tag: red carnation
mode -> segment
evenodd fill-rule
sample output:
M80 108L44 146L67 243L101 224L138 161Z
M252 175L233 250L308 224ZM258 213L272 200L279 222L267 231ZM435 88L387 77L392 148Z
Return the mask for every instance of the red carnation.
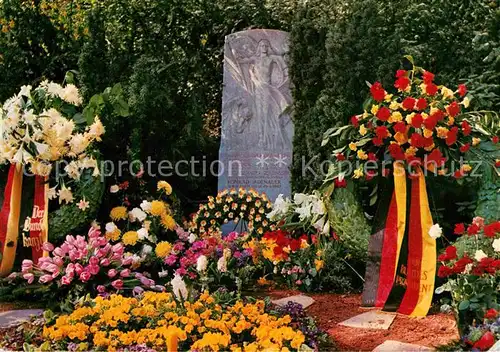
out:
M385 97L386 93L382 86L380 82L375 82L370 88L371 96L372 94L373 99L379 102L383 101Z
M500 160L496 160L495 165L496 168L500 168Z
M457 258L457 248L455 246L451 245L452 246L448 246L445 250L445 252L448 258L448 260L452 260Z
M411 97L408 97L404 99L402 103L403 108L407 110L413 110L415 106L416 101L415 99Z
M389 137L389 132L386 126L378 126L377 128L376 126L375 132L377 137L382 140Z
M382 171L382 175L383 177L387 177L390 176L391 172L391 169L387 168L383 168Z
M459 179L463 177L464 175L465 177L465 173L460 169L461 170L457 170L453 173L453 177L456 179Z
M410 143L413 147L420 148L424 147L424 137L418 133L413 133L410 138Z
M443 278L450 276L452 273L453 275L453 270L445 265L443 265L439 267L438 272L438 277Z
M472 130L470 125L466 120L462 121L461 125L464 136L468 136L471 132Z
M475 224L470 224L467 229L467 233L470 235L476 235L479 231L480 230L479 226Z
M405 155L402 149L398 144L394 143L392 144L390 144L388 148L390 155L396 160L403 160L405 159Z
M368 160L373 161L374 161L378 160L377 156L373 152L369 152L368 155Z
M372 143L376 146L381 146L383 144L383 140L377 137L375 137L372 139Z
M376 115L379 120L383 121L387 121L391 114L390 110L387 107L383 106L378 111Z
M432 115L430 116L424 120L423 121L424 126L429 130L433 130L436 126L438 121L434 115Z
M485 313L484 318L489 319L494 319L498 316L498 312L493 308L491 308Z
M494 335L491 331L487 331L475 344L474 342L473 348L475 348L481 350L487 350L491 348L494 344L495 343L495 339Z
M467 89L465 85L464 84L460 84L458 87L458 92L461 97L464 97L466 95L467 91Z
M406 133L406 126L405 122L401 121L398 121L393 127L395 132Z
M408 77L404 76L402 76L398 78L397 79L395 82L394 87L402 91L405 91L408 87L410 85L410 81Z
M496 144L499 142L499 137L498 136L494 136L492 139L492 141L495 145Z
M396 71L396 77L399 78L403 76L406 76L407 71L405 70L400 70L402 69Z
M365 177L366 181L370 181L375 176L377 172L373 170L370 170L366 171Z
M302 242L298 239L292 239L290 243L290 249L294 252L300 249L301 243Z
M449 146L453 145L457 140L458 128L459 127L455 126L454 127L450 129L447 135L446 140L446 144Z
M452 102L447 108L448 114L453 117L454 117L459 114L461 109L459 104L456 102Z
M427 100L424 98L419 98L416 103L416 106L417 110L424 110L428 105Z
M466 143L466 144L460 147L460 151L463 153L466 153L470 148L470 143Z
M498 220L497 222L489 224L484 227L484 235L487 237L495 237L496 233L499 232L500 232L499 224Z
M431 96L433 96L438 92L438 88L435 84L431 83L427 83L429 84L426 84L426 93Z
M464 233L465 231L465 225L463 223L459 223L455 225L454 232L456 235L460 235Z
M350 120L352 125L355 125L353 126L358 127L359 125L359 118L358 120L357 116L352 116Z
M346 159L344 155L345 154L340 153L339 152L336 156L337 161L344 161Z
M412 118L411 125L415 128L420 128L423 122L423 118L421 114L415 114Z
M431 73L427 71L424 71L423 76L423 81L427 84L431 84L434 79L434 74Z
M347 182L345 178L341 180L339 180L338 178L334 180L334 184L336 188L343 188L347 187Z
M443 156L439 149L435 148L431 153L427 155L427 163L435 163L438 167L442 165L446 160L445 156L444 158Z

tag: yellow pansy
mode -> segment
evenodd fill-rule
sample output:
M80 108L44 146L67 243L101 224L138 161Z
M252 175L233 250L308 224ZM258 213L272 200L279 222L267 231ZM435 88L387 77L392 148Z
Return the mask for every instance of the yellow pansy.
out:
M472 144L473 146L477 146L479 143L480 145L481 139L479 138L473 137L472 140Z
M353 151L356 151L357 150L357 146L356 143L352 142L349 144L349 149Z
M437 137L442 139L446 139L449 132L449 130L445 127L436 127L437 135Z
M388 120L389 123L393 123L397 122L402 121L403 117L401 113L397 111L392 113Z
M366 160L368 159L368 155L361 149L357 151L357 157L362 160Z
M357 179L363 176L364 175L363 170L361 167L359 168L355 170L354 169L354 173L353 178Z
M370 110L373 115L376 115L379 109L379 106L375 104L373 104L371 108L371 110Z

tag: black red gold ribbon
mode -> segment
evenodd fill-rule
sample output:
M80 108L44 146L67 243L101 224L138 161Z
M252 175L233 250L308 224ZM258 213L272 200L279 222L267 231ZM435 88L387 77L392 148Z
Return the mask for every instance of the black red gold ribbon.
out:
M394 188L388 187L390 197L386 196L381 202L377 216L382 216L374 225L374 235L370 238L369 254L363 299L363 306L374 306L412 316L425 316L430 308L433 293L436 267L436 241L429 236L429 230L432 225L432 219L426 190L425 177L421 169L417 168L408 183L404 167L397 161L394 165Z

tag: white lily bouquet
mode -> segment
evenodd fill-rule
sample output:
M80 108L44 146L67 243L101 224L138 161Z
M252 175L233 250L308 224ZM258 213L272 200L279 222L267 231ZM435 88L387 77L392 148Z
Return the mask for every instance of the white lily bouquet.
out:
M105 129L97 116L91 121L86 121L81 112L82 98L77 87L71 83L63 86L53 82L44 81L34 89L30 86L23 86L18 94L7 100L0 111L0 164L7 163L25 166L26 170L37 176L48 177L55 167L56 163L65 160L65 165L61 167L59 174L66 174L72 180L78 181L84 169L92 169L93 176L99 176L99 171L96 159L90 155L93 142L100 141ZM56 181L57 185L49 190L49 199L59 196L59 202L71 203L73 199L71 191L66 185L63 178L56 174Z
M301 229L307 232L311 231L325 235L330 235L330 223L328 217L327 205L320 193L316 191L311 194L298 193L294 194L293 199L285 198L281 193L277 198L273 205L273 209L267 216L271 221L279 223L281 228L296 229Z

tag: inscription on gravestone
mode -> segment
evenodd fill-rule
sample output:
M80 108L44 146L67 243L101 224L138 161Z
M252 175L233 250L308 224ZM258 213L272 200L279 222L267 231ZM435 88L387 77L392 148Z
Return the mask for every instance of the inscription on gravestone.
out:
M289 33L273 30L249 30L232 34L226 37L224 53L224 83L222 109L222 136L219 156L220 164L218 189L221 190L226 188L251 187L268 195L272 201L281 193L287 196L291 195L290 178L290 166L292 159L292 142L294 130L289 110L292 101L286 54L287 56L289 45Z

